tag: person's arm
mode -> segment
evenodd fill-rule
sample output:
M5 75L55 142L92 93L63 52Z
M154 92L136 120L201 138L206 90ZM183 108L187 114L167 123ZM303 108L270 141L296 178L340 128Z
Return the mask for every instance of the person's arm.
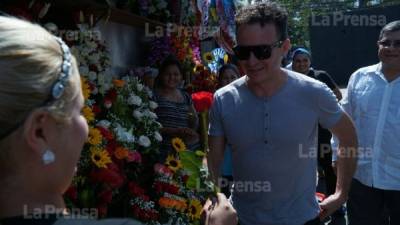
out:
M189 110L189 120L190 128L194 130L197 130L199 125L199 119L196 111L193 104L191 104Z
M212 180L217 184L218 184L218 180L220 176L221 165L224 157L225 145L225 138L222 136L210 136L209 134L208 141L209 147L209 151L207 155L207 163L211 176Z
M339 142L338 155L337 181L335 193L327 198L320 204L321 210L320 218L322 219L330 215L339 208L342 204L346 202L352 179L356 169L357 161L357 148L358 148L356 132L353 123L348 115L345 112L339 121L330 130L337 138Z

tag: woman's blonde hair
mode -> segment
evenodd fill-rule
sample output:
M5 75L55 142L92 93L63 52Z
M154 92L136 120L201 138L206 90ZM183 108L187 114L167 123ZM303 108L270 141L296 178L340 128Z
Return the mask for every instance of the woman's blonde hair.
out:
M2 132L9 130L23 122L31 111L39 107L43 107L51 113L57 119L62 119L70 117L66 112L66 107L79 93L79 79L72 78L72 75L76 76L78 72L75 59L72 59L72 72L66 83L64 93L60 98L48 105L43 105L49 100L53 86L60 77L63 60L63 52L60 45L56 40L54 36L38 25L25 21L9 17L0 16L0 124L0 136L4 137L9 135Z

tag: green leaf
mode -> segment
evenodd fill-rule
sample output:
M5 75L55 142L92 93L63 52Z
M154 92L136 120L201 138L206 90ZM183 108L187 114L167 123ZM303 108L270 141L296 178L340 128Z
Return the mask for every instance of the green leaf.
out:
M180 159L183 166L183 167L191 173L199 174L200 169L202 166L202 160L194 153L196 152L186 151L180 151L179 154Z

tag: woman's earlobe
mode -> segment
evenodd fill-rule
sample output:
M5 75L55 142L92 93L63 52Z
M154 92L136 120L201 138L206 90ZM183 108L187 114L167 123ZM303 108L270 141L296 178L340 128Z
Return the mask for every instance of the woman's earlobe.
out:
M26 119L23 126L23 138L26 143L31 149L35 151L39 154L42 155L43 153L43 149L47 149L47 138L46 138L44 130L49 116L48 112L36 110L30 114Z

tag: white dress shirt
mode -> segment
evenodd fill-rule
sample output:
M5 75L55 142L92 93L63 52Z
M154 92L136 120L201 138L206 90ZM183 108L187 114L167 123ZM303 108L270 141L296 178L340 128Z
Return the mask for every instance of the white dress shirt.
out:
M365 185L376 188L387 190L400 190L400 77L388 83L381 70L382 66L380 62L379 64L374 65L362 68L353 73L350 78L347 91L347 95L341 102L344 109L351 117L355 124L358 137L359 153L357 169L354 177ZM334 136L332 140L333 156L333 161L336 161L337 155L338 139Z

